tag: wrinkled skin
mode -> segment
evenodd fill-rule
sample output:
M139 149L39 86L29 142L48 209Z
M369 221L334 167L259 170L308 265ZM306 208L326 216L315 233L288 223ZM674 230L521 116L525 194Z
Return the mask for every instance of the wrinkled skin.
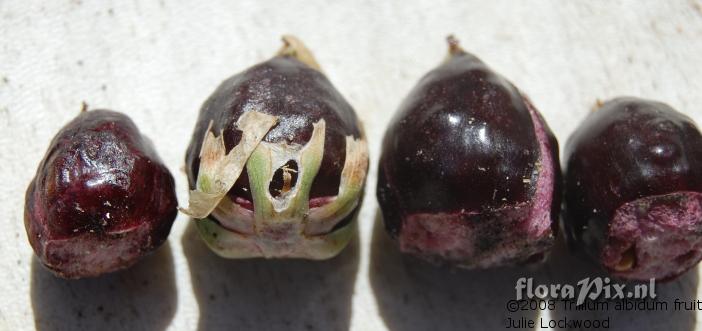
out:
M265 257L292 257L322 259L336 255L348 243L350 224L358 207L333 224L316 228L305 227L302 219L295 220L309 210L309 220L313 223L315 210L337 199L347 155L347 138L364 141L357 118L352 108L319 70L293 56L279 54L271 59L250 68L224 81L203 105L186 156L187 172L191 190L196 189L201 162L200 154L205 134L211 122L211 132L217 135L222 134L226 150L230 151L241 142L242 132L237 127L237 122L245 112L254 111L277 117L277 124L270 129L261 142L267 146L306 146L312 139L313 125L323 120L326 126L320 167L311 184L307 207L292 207L293 214L278 215L279 219L270 219L258 212L253 193L251 167L266 167L259 163L251 164L251 160L213 213L203 220L197 221L200 233L211 248L220 256L232 258ZM278 170L265 184L272 195L284 185L282 173ZM292 186L299 185L299 172L290 172ZM364 166L362 182L365 177L366 162ZM298 163L291 166L297 171Z
M158 157L151 142L140 133L132 121L121 113L105 110L92 110L81 114L60 130L51 143L48 150L27 190L25 208L25 225L29 241L41 262L59 276L67 278L91 277L129 267L143 256L157 248L166 240L177 212L177 203L173 177Z
M551 226L556 213L550 214L548 210L559 205L552 193L559 172L556 140L536 110L511 83L492 71L478 58L461 50L453 50L447 61L423 77L402 104L385 134L380 162L377 195L383 212L385 227L391 236L399 240L401 250L436 261L456 263L468 267L485 267L523 262L532 259L539 259L552 242ZM547 206L539 208L549 214L537 227L541 230L532 237L516 229L532 222L528 215L534 204L538 181L545 176L550 183L538 194L548 201ZM518 239L504 252L500 252L513 236L526 236L527 240ZM546 149L550 161L544 167L541 146ZM411 231L405 228L413 222L424 229L417 230L416 224ZM450 233L467 233L456 237ZM504 227L514 227L514 232ZM534 123L540 126L536 131Z
M565 151L566 173L564 227L567 239L573 248L588 254L616 276L629 279L672 278L693 266L702 256L702 248L697 237L702 231L696 210L700 200L698 193L702 191L702 136L691 119L663 103L635 98L627 97L610 100L589 115L568 140ZM649 252L644 242L638 240L639 236L648 236L651 244L660 246ZM630 262L624 264L623 256L628 254ZM626 233L629 238L618 238ZM666 264L664 269L655 264ZM666 236L659 232L665 228ZM664 256L672 252L674 256Z

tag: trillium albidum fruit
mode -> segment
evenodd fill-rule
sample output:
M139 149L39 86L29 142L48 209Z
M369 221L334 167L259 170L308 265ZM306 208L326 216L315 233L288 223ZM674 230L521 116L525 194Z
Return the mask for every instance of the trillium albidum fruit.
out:
M621 97L606 102L588 116L567 141L565 148L565 190L564 229L569 245L578 252L585 253L616 277L635 280L666 280L674 278L696 265L702 257L702 136L692 120L664 103L632 97Z
M220 256L231 258L265 257L270 258L282 257L324 259L335 256L346 246L354 232L353 217L359 205L365 182L368 164L367 143L355 112L325 76L309 50L296 38L285 35L283 47L276 56L225 80L203 104L186 156L187 171L191 189L189 207L183 211L195 218L200 235L211 249Z
M129 267L145 255L153 251L166 240L177 213L177 204L173 178L156 153L150 140L141 134L133 122L124 114L106 110L93 110L83 112L59 131L52 141L26 193L25 208L25 225L29 241L42 264L59 276L66 278L78 278L95 276Z
M432 261L452 264L468 268L481 268L541 261L553 243L555 220L559 211L558 184L560 175L557 141L536 108L514 85L490 69L484 62L460 48L456 40L449 37L449 55L443 63L423 77L400 106L385 134L379 168L377 194L387 232L398 241L400 250Z

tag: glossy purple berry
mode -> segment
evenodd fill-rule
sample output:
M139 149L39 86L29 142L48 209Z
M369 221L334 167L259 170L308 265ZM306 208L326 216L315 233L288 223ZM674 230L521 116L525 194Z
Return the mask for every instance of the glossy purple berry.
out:
M662 280L674 278L697 264L702 257L702 137L694 121L663 103L631 97L623 97L608 101L588 116L567 141L565 152L566 170L564 228L569 244L578 251L586 253L613 275L620 278L638 280L658 279Z
M442 64L424 76L401 105L385 133L380 161L377 194L387 231L397 240L401 251L432 260L473 268L483 268L542 260L553 242L554 220L558 213L558 146L555 138L537 110L519 90L476 57L459 48L456 41L450 38L449 56Z
M132 121L124 114L107 110L93 110L82 113L61 129L52 141L26 193L25 212L25 225L29 241L42 264L59 276L66 278L91 277L129 267L145 255L153 251L166 240L178 210L173 178L156 153L150 140L142 135Z

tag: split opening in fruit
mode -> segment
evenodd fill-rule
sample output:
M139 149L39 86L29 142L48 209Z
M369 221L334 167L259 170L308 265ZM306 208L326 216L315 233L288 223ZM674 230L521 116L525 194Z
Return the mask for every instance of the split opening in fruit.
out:
M295 187L297 181L298 175L298 167L297 163L293 160L289 160L282 166L276 170L271 181L269 185L269 192L273 198L277 198L283 195L291 190Z
M614 268L617 271L627 271L631 269L635 266L636 262L636 253L635 248L636 247L632 246L623 253L620 260Z

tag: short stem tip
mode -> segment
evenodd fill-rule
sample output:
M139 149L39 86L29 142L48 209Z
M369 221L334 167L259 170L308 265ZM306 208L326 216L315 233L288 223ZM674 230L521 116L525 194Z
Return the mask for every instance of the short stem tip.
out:
M452 34L451 34L447 36L446 40L448 44L449 50L449 54L453 55L462 53L465 51L460 47L460 43L458 39Z

